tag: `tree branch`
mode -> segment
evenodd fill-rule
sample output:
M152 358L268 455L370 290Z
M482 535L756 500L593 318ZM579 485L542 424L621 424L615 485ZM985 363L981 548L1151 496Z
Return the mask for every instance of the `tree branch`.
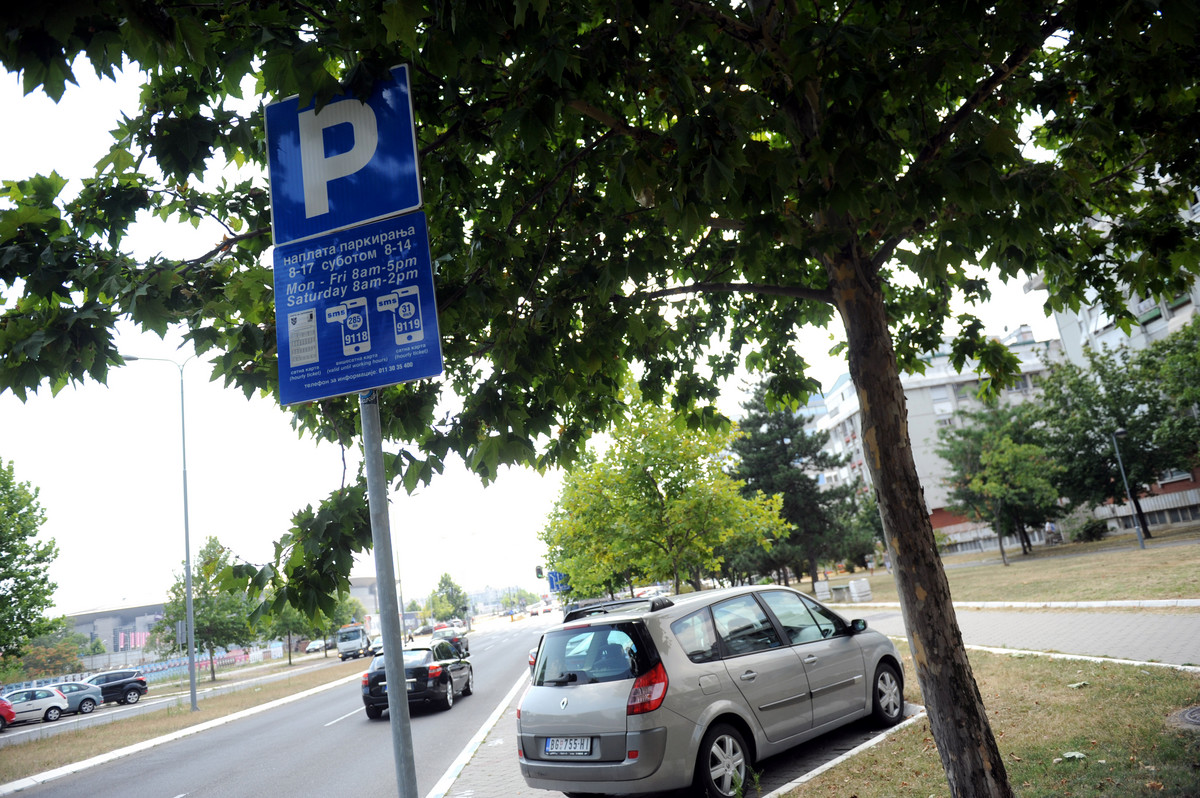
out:
M677 287L634 294L626 297L626 301L641 300L649 300L691 294L722 293L745 293L788 297L833 304L833 296L831 291L800 286L789 286L726 282L702 282Z
M947 117L940 129L918 154L905 178L921 172L929 166L962 125L991 95L1019 69L1045 40L1062 28L1064 15L1060 12L1042 23L1039 29L1039 38L1017 47L999 68L994 69L992 74L984 80L954 113Z
M221 243L202 255L196 258L180 261L180 263L185 269L204 264L220 253L227 251L239 242L252 239L269 233L271 228L261 227L246 233L224 238Z
M656 141L660 138L659 134L643 129L634 127L622 120L585 102L581 99L574 99L567 102L567 106L598 122L614 131L627 135L639 142Z

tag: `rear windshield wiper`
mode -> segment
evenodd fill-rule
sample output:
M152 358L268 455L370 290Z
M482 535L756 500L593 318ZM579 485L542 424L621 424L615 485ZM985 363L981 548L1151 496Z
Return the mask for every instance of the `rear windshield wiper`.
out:
M543 678L543 684L546 684L560 686L575 682L577 681L578 677L577 673L573 672L564 672L553 678Z

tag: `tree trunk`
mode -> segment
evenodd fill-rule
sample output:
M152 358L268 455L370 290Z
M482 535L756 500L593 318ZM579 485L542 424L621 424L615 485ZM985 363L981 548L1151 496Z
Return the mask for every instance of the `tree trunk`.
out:
M912 453L904 397L877 270L857 247L826 254L830 288L846 329L850 373L858 393L862 414L862 439L885 530L918 680L929 717L930 726L953 796L960 798L1011 798L1013 792L964 648Z
M1133 507L1136 518L1135 523L1140 524L1143 539L1148 540L1152 537L1149 531L1148 523L1141 505L1140 501L1136 492L1133 492L1131 498L1133 503Z
M1022 548L1022 555L1032 554L1032 542L1029 536L1026 525L1023 521L1017 521L1017 529Z

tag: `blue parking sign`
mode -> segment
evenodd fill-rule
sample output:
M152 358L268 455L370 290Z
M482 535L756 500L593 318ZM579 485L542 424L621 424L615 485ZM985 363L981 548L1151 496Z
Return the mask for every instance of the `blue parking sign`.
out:
M276 246L419 209L422 203L408 66L400 65L390 70L392 81L379 81L366 103L348 95L336 98L317 111L313 103L302 109L297 96L266 106L266 122L273 231Z

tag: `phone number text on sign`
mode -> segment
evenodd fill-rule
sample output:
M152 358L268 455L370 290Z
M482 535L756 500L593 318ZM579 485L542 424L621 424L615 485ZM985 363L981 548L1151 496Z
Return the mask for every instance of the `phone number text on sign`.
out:
M282 403L304 402L441 374L442 363L425 214L413 213L274 248L274 275Z

